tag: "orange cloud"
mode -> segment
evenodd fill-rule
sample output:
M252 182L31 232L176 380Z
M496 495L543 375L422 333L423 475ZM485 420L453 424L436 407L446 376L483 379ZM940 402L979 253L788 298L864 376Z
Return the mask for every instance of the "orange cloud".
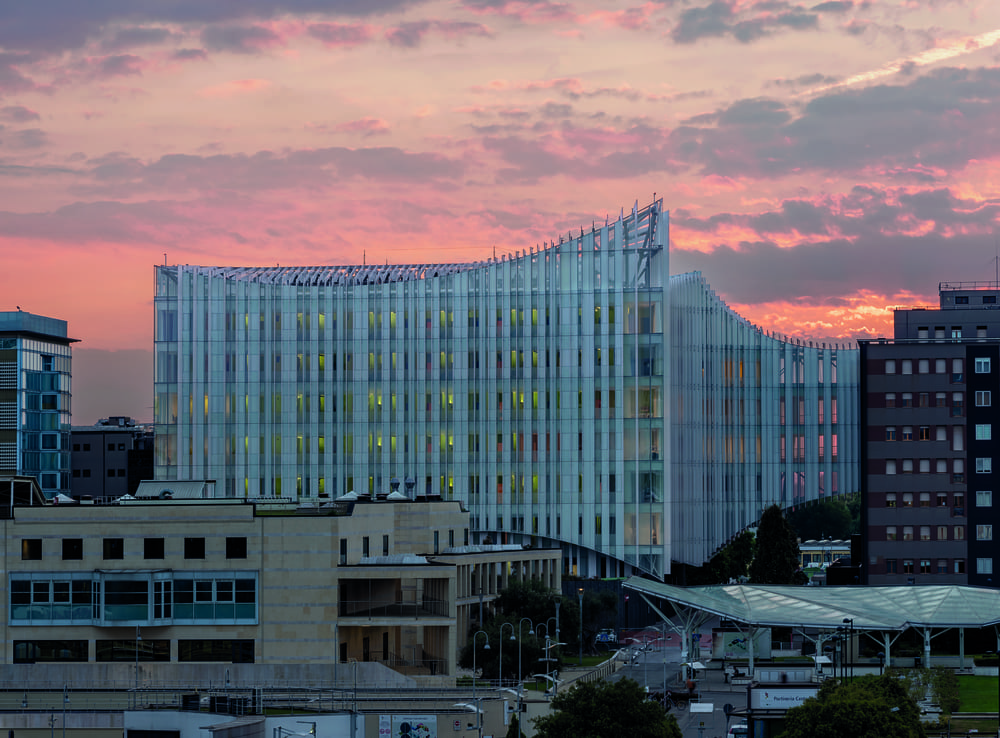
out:
M240 80L235 80L218 85L204 88L197 94L202 97L212 99L230 98L238 95L256 92L265 89L271 85L270 81L262 79L244 79Z

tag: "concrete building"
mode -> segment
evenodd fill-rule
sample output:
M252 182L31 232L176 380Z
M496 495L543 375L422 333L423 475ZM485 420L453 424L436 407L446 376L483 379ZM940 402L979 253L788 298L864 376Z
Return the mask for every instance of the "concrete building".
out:
M153 429L135 425L133 419L119 416L105 419L92 426L73 426L71 439L72 449L71 457L72 473L71 493L75 498L88 497L94 500L113 500L127 494L135 496L141 481L151 479L153 475Z
M3 676L10 682L30 675L20 665L35 664L30 678L127 685L130 680L195 684L230 677L244 684L333 680L338 665L352 661L385 667L383 676L364 681L386 681L390 670L403 680L454 679L457 655L471 619L478 619L480 591L487 607L511 579L536 578L558 590L560 582L559 550L527 550L519 546L468 546L469 516L457 502L394 500L297 505L293 503L254 504L242 500L164 501L107 505L14 506L10 518L2 520L5 569L0 580L6 591L0 616L7 634L0 647Z
M70 492L71 366L71 345L76 339L68 338L66 321L19 311L0 313L0 475L34 476L47 498Z
M668 219L660 201L604 224L500 259L458 264L236 268L157 265L155 305L156 480L214 479L225 497L303 499L388 490L392 479L404 480L421 492L463 501L470 509L473 538L563 548L563 572L585 576L621 576L638 570L663 579L675 561L698 566L774 503L785 507L857 489L857 356L855 348L784 341L756 327L729 309L698 274L669 276Z
M941 283L938 306L896 309L893 339L861 341L863 446L862 451L864 507L865 571L868 584L969 584L996 587L994 527L1000 522L993 502L992 459L1000 456L991 428L996 415L991 401L1000 377L1000 313L997 309L1000 285L992 282Z

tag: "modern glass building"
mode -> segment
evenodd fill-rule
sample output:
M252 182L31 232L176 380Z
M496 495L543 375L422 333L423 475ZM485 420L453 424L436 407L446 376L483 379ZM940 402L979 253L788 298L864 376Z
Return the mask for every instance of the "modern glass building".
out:
M71 374L71 345L75 340L68 337L66 321L19 311L0 313L0 476L34 476L47 498L70 491Z
M785 342L767 335L728 309L697 274L669 277L668 219L659 201L601 226L501 259L459 264L245 268L156 266L156 479L213 479L226 496L336 497L351 491L374 497L388 492L395 481L415 495L461 499L470 507L475 534L496 541L562 545L567 573L618 577L639 570L663 578L673 561L700 564L775 501L785 506L856 489L857 350Z

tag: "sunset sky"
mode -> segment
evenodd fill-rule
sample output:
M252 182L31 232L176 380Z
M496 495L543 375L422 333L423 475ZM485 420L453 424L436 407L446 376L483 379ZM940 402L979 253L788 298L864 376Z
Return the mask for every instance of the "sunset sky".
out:
M581 0L40 0L2 3L0 18L0 310L22 309L68 320L74 349L74 424L89 424L109 414L151 419L153 264L247 265L466 261L527 248L660 196L671 213L672 273L698 269L732 307L765 329L822 341L890 333L892 305L935 303L938 281L995 280L1000 208L1000 3L995 0L661 0L642 3Z

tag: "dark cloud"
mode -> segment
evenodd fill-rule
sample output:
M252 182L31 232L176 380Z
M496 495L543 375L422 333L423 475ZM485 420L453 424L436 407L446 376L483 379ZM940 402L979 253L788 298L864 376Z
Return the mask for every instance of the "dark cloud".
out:
M744 9L732 0L714 0L704 7L687 8L680 13L676 24L671 31L671 38L678 43L692 43L705 38L731 37L742 43L750 43L783 30L801 30L817 28L819 17L816 12L810 11L799 5L793 5L779 0L752 5Z
M42 129L25 129L16 131L4 131L0 136L0 142L4 148L21 150L26 149L35 149L43 147L48 144L48 136Z
M494 14L518 19L524 21L534 20L541 21L568 20L575 16L571 4L549 0L462 0L461 6L474 12Z
M0 30L0 48L51 54L78 48L116 24L142 26L146 24L169 23L194 26L219 24L225 26L256 21L265 21L289 16L314 17L374 17L420 5L427 0L211 0L46 0L42 2L5 2Z
M93 68L94 75L98 77L108 77L138 75L142 74L143 59L140 57L128 54L114 55L105 57L97 61Z
M279 35L270 29L259 25L243 26L228 25L220 26L207 26L202 33L202 41L209 50L249 54L282 44L283 40Z
M780 87L811 88L832 84L840 80L838 77L823 74L818 72L789 79L777 79L769 80L765 85L769 87Z
M742 227L759 235L758 239L735 243L721 243L710 253L688 251L677 239L671 249L671 272L701 270L710 275L712 286L732 301L748 304L775 300L775 284L782 284L782 299L825 300L843 296L845 283L857 290L891 295L908 290L919 294L934 287L925 283L928 274L940 276L934 279L960 278L977 272L993 256L991 235L1000 220L1000 202L963 200L945 188L916 193L859 186L844 196L816 201L786 200L779 210L757 214L721 213L702 220L675 210L672 221L675 228L711 233L722 227ZM787 242L789 237L802 239L796 247L778 247L778 239ZM911 235L915 221L926 226L919 235ZM899 268L907 264L920 264L920 269Z
M171 57L172 59L180 61L198 60L200 61L207 60L208 56L207 52L203 49L189 48L183 48L172 52Z
M253 154L221 154L204 156L172 154L148 163L123 153L112 153L86 162L92 182L78 187L78 191L110 197L122 196L136 192L165 192L188 193L217 191L236 192L307 189L323 190L350 180L393 182L439 183L457 179L464 173L465 164L435 153L412 153L393 147L348 148L344 147L314 148L279 153L264 151Z
M40 90L44 88L21 72L20 67L28 64L33 60L30 55L18 53L6 53L0 52L0 93L10 94Z
M818 13L842 13L854 9L854 3L850 0L829 0L831 1L821 3L812 7L811 10Z
M549 118L567 118L571 116L573 112L573 107L569 104L550 102L552 101L543 104L539 109L539 114L544 117Z
M125 50L140 47L161 44L174 36L171 31L165 28L136 26L118 29L111 37L102 43L104 50L111 52Z
M763 98L739 101L726 108L688 120L670 135L676 156L697 166L703 174L776 178L803 171L837 171L854 173L872 168L882 169L928 167L960 172L971 160L1000 156L1000 139L982 133L1000 128L1000 68L967 69L945 68L895 86L884 85L835 91L811 100L800 110L780 102Z
M16 123L22 123L34 120L40 120L39 113L22 106L5 106L0 109L0 120L4 120Z
M419 46L425 36L432 32L436 32L451 38L466 36L492 37L490 30L481 24L469 22L426 20L404 23L386 31L386 39L394 46L413 48Z
M308 34L328 46L349 46L361 44L370 41L373 37L372 31L368 26L331 23L313 23L308 26Z

